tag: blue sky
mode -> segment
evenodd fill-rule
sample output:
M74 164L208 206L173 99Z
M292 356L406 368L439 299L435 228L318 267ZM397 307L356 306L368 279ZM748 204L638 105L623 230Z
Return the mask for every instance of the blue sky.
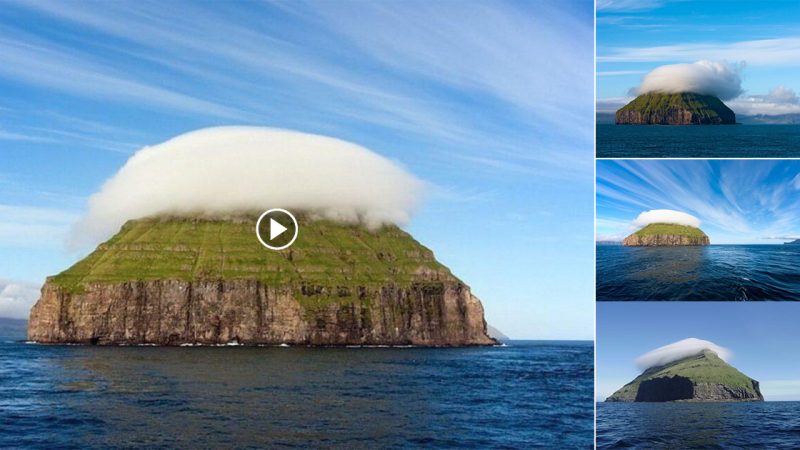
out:
M691 337L710 341L733 352L733 357L729 362L743 373L760 382L761 391L766 400L800 400L800 351L796 344L800 339L800 331L795 320L800 314L800 304L771 302L750 303L736 302L606 302L597 304L597 378L596 399L601 401L641 373L633 363L637 357L651 350Z
M713 244L780 244L790 239L800 239L800 161L785 160L599 160L597 164L597 239L602 240L619 240L636 230L630 224L641 212L657 209L668 209L690 214L701 220L701 226Z
M65 252L62 239L72 223L84 213L86 199L138 149L201 127L241 124L280 127L332 136L358 143L397 161L431 185L424 205L408 229L461 277L484 302L488 321L515 338L592 338L592 221L593 19L592 2L321 2L316 3L198 2L7 2L0 11L0 159L0 286L24 286L30 294L47 276L63 270L82 255Z
M797 75L800 62L800 3L793 1L701 1L637 0L599 0L597 20L597 88L598 110L611 110L630 99L629 89L638 86L643 75L662 64L691 63L700 60L725 61L729 63L746 63L742 73L742 96L727 103L738 113L800 112L800 102L796 97L764 98L770 91L779 86L784 86L796 93L800 88ZM767 105L759 104L766 99Z

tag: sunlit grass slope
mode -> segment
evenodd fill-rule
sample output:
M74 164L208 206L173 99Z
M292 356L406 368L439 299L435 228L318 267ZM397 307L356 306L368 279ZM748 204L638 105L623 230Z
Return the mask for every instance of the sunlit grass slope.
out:
M634 233L636 235L641 237L657 235L667 235L686 236L692 238L701 238L707 235L703 231L695 227L683 225L663 223L654 223L648 225Z
M51 278L51 282L70 292L81 292L88 283L114 283L138 280L228 280L245 279L258 280L269 285L375 286L393 283L402 285L419 279L415 274L429 269L450 277L450 271L435 260L432 252L396 226L388 226L372 231L360 225L338 223L325 220L312 220L300 214L298 218L300 225L297 241L289 248L281 251L268 250L258 242L255 233L256 216L224 220L176 218L153 218L130 221L113 237L85 258L63 272Z

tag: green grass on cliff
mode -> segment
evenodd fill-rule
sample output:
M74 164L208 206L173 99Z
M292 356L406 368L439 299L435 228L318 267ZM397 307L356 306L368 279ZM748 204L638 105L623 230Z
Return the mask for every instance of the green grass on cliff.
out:
M661 366L648 369L634 380L624 386L612 395L612 398L635 398L641 383L648 380L657 378L679 376L688 378L695 383L722 384L727 386L743 388L754 393L751 379L718 357L715 353L708 351L702 353Z
M396 226L385 226L373 232L362 226L341 224L325 220L312 220L299 215L300 226L297 241L288 249L277 251L267 249L258 242L255 233L256 216L232 220L210 220L175 218L159 218L130 221L114 236L85 258L63 272L50 278L50 282L69 292L81 292L88 283L113 283L141 280L230 280L241 279L258 280L274 286L298 286L304 284L335 287L376 286L392 282L401 284L419 280L414 274L420 270L429 269L451 278L449 270L435 260L432 252ZM348 295L332 293L344 297L353 297L352 290Z
M721 119L723 115L734 114L720 99L714 96L691 93L679 93L675 94L657 93L648 93L639 96L618 111L639 111L645 115L658 114L671 109L684 109L696 114L701 117L711 119L709 120Z
M691 238L702 238L706 236L704 232L698 228L690 226L665 223L654 223L648 225L634 233L636 235L640 237L659 235L666 235L685 236Z

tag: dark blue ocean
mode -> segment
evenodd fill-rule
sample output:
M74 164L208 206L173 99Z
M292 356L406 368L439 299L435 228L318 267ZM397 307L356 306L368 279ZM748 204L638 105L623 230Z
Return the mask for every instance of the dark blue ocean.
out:
M689 300L694 301L800 300L800 245L715 245L699 247L628 247L617 245L598 245L596 254L597 284L597 301Z
M768 158L793 158L800 157L800 125L735 125L713 126L653 126L598 124L596 138L596 153L598 158Z
M513 341L505 347L449 349L396 348L192 348L45 346L4 339L0 345L0 448L174 448L255 447L418 448L591 448L593 441L593 347L591 342Z
M800 402L767 402L735 403L597 403L597 449L641 448L646 449L717 449L740 448L779 449L800 449Z

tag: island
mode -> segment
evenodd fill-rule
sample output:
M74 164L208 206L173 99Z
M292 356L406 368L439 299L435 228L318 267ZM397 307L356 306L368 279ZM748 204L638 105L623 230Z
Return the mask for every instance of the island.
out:
M715 125L736 124L735 113L718 98L714 96L691 93L679 93L675 94L650 92L639 96L615 113L615 124L655 125Z
M635 232L627 237L623 241L623 245L628 246L701 246L710 245L710 239L703 231L698 228L686 225L667 223L652 223Z
M607 398L605 402L719 402L760 401L764 400L759 388L759 382L748 377L721 359L714 351L706 349L694 355L656 367L649 368L640 375Z
M786 245L800 245L800 239L796 239L795 240L788 242L783 243Z
M464 346L497 344L488 334L482 304L469 287L435 259L433 252L395 225L386 225L374 230L363 225L315 219L308 215L296 214L299 224L298 238L292 246L282 251L267 250L256 240L255 227L258 213L225 218L183 217L155 217L128 221L115 236L98 246L96 250L60 274L48 278L30 314L27 339L40 343L57 343L109 345L308 345L320 346L367 345Z

